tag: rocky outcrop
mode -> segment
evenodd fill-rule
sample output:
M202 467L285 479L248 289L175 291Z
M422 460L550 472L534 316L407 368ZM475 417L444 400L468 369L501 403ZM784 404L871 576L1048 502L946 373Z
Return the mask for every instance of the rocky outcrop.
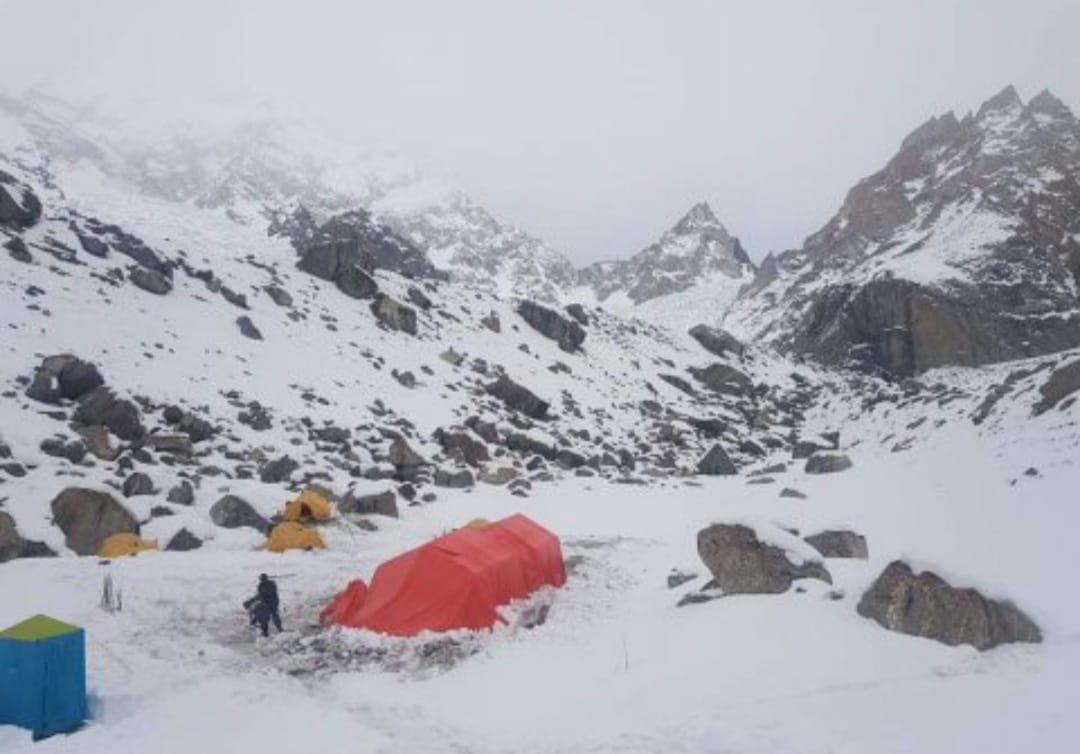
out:
M16 229L22 229L32 226L40 219L42 212L42 205L40 200L29 186L18 181L12 176L0 170L0 226Z
M221 527L230 529L241 528L250 528L264 534L270 523L255 510L249 502L235 495L225 495L216 502L210 509L210 517L214 524Z
M970 644L980 650L986 650L1005 643L1020 642L1041 642L1041 630L1027 615L1011 603L990 600L972 588L955 588L931 572L914 573L910 566L900 560L890 563L858 603L858 613L893 631L933 639L948 645Z
M509 408L534 419L546 419L549 405L546 401L542 400L528 389L514 381L505 375L501 375L496 381L485 386L486 392L501 401Z
M1080 391L1080 360L1077 360L1056 369L1039 388L1040 398L1034 408L1035 413L1039 414L1053 407L1066 398Z
M579 349L586 336L584 329L577 321L568 319L552 309L530 300L523 300L518 304L517 312L529 325L546 337L557 342L560 349L571 353Z
M276 459L263 464L259 471L260 479L262 482L270 484L283 482L288 480L294 471L299 468L299 463L286 454Z
M745 373L729 365L717 362L703 368L689 368L691 375L709 389L718 393L740 396L748 395L753 392L753 382Z
M242 335L247 338L254 340L263 340L262 334L247 315L242 315L236 319L236 323Z
M472 487L475 483L475 479L473 474L469 469L448 470L440 468L436 470L433 479L435 486L457 489L466 489Z
M726 594L766 593L771 594L786 592L794 580L811 577L832 584L831 576L820 562L805 560L797 564L791 560L785 550L774 545L762 543L753 529L747 526L735 524L714 524L698 532L697 541L699 555L712 574L717 586Z
M838 558L867 559L869 554L865 537L855 532L848 530L827 530L804 538L805 541L826 558Z
M140 267L132 267L128 274L130 281L137 287L143 290L156 295L165 295L171 292L173 286L170 278L160 270Z
M834 453L818 452L807 459L804 470L809 474L827 474L840 472L851 468L853 464L848 456L838 453Z
M475 468L482 463L490 460L489 451L485 443L465 431L457 431L449 432L440 429L436 431L435 438L442 448L443 452L450 458L459 460Z
M4 511L0 511L0 563L21 558L44 557L56 556L48 546L41 542L24 540L18 533L14 519Z
M130 512L107 493L84 488L71 487L64 490L53 499L50 506L54 524L64 533L66 546L79 555L93 555L97 553L103 541L114 533L139 533L139 523Z
M388 296L379 294L371 304L371 311L379 322L391 330L403 332L415 336L418 332L416 311L408 306L399 302Z
M702 323L691 328L687 333L693 338L708 352L718 357L724 358L730 355L740 358L743 354L744 348L741 342L724 329L706 326Z

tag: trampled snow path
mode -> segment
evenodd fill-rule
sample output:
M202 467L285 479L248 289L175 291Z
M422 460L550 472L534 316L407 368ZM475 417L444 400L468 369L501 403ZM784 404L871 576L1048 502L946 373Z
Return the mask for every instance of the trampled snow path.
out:
M904 454L856 450L854 470L822 479L790 471L773 485L747 486L742 478L643 489L576 480L537 489L530 500L512 499L483 487L444 498L366 536L331 532L331 551L279 556L258 552L153 553L111 565L127 602L123 614L109 616L95 608L104 569L88 557L13 562L0 569L0 593L19 596L0 602L0 624L40 610L86 625L90 639L90 680L97 716L83 732L37 744L8 728L0 736L4 750L46 752L236 751L539 752L917 752L1068 751L1076 739L1075 693L1080 664L1080 615L1069 558L1080 517L1075 501L1076 467L1045 460L1052 473L1011 483L1015 470L1001 461L1001 448L960 424ZM503 629L479 640L480 651L446 672L353 672L289 675L288 638L256 643L244 627L238 605L262 569L280 575L290 630L312 622L315 607L353 575L368 576L382 558L476 516L497 516L518 508L556 530L566 541L566 553L587 558L557 597L548 623L531 631ZM663 583L670 567L700 568L693 535L705 523L727 517L794 526L804 533L849 524L868 536L871 561L828 561L841 600L827 599L828 585L805 581L806 593L725 598L703 605L674 608L681 592L699 587L704 578L672 591ZM983 653L890 633L855 614L859 594L888 561L900 555L938 570L958 584L972 584L1013 599L1043 626L1047 639L1042 646L1014 646ZM777 498L783 483L808 493L806 502Z

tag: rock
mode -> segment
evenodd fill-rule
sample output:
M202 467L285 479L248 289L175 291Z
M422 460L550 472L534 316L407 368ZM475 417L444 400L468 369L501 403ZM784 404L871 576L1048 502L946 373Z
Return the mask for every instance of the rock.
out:
M799 490L792 488L786 487L781 490L779 496L782 498L805 499L807 496Z
M526 454L533 454L548 459L553 460L555 456L555 449L540 441L522 433L513 433L507 436L506 445L510 450Z
M86 253L99 258L104 258L108 256L109 248L107 243L95 237L81 233L75 232L81 247Z
M693 338L706 350L712 354L722 358L729 354L738 357L742 357L744 350L743 344L727 331L720 328L714 328L703 324L699 324L691 328L688 333Z
M42 214L42 206L40 200L29 186L16 181L5 173L0 172L0 225L15 228L24 228L29 227L36 223ZM16 199L13 194L20 194L21 199ZM6 183L10 188L4 188Z
M1034 408L1035 414L1040 414L1051 408L1068 396L1080 390L1080 360L1076 360L1055 370L1039 389L1041 398Z
M233 529L238 528L251 528L261 533L265 533L270 523L264 518L245 499L230 494L221 498L211 507L210 514L211 519L215 525L225 528Z
M208 421L190 413L184 413L174 425L177 430L186 434L192 443L197 443L209 439L216 431L213 425ZM267 428L269 428L269 418L267 418Z
M77 432L83 440L88 451L97 458L106 461L113 461L119 454L119 450L112 446L108 429L100 425L91 425L77 428Z
M784 549L774 545L761 543L753 529L742 525L714 524L698 532L697 542L699 554L720 588L726 594L765 593L781 593L787 591L795 579L814 578L832 584L830 575L821 562L807 561L800 564L792 563Z
M529 390L503 374L495 382L485 386L486 392L501 401L509 408L534 419L545 419L550 405L542 400Z
M268 430L272 427L272 423L269 411L263 406L257 402L253 401L248 406L246 411L243 411L238 414L238 421L249 426L256 431L264 431Z
M582 467L586 464L586 458L580 454L569 449L563 448L556 451L555 460L559 465L565 469L578 469Z
M458 367L464 362L464 356L458 353L452 348L440 353L440 359L453 366Z
M481 324L491 331L497 334L501 332L501 324L500 319L497 313L492 310L489 314L481 319Z
M546 337L557 342L559 348L567 352L573 352L578 349L586 337L585 332L578 322L566 319L557 312L533 301L523 299L516 310L529 325Z
M738 396L750 395L753 391L753 382L745 373L731 366L717 362L702 369L693 367L688 370L694 378L714 392Z
M377 320L391 330L404 332L414 336L418 333L416 310L385 295L379 294L370 307Z
M166 500L170 503L189 506L194 503L194 489L191 483L186 480L181 480L178 484L172 487L167 494Z
M247 315L242 315L236 319L236 323L239 328L242 335L250 339L257 340L263 340L262 334Z
M969 644L982 651L1006 643L1019 642L1036 643L1042 640L1041 631L1029 617L1011 603L990 600L972 588L955 588L930 571L917 574L903 561L891 562L859 601L857 609L859 614L892 631L929 638L951 646Z
M185 528L181 528L169 541L165 547L165 551L182 552L191 551L201 548L203 543L201 539L193 534Z
M77 441L65 442L62 440L54 438L49 438L42 441L39 447L48 456L64 458L71 462L76 464L81 462L84 458L87 452L86 447L83 442Z
M433 303L430 298L423 293L420 289L414 286L409 286L406 292L406 296L411 303L422 310L427 311L433 307Z
M269 285L263 288L266 293L276 305L287 309L293 305L293 297L284 289L275 285Z
M792 458L796 460L806 459L810 457L815 453L822 450L828 449L811 441L797 441L792 447Z
M120 533L139 533L139 526L135 517L122 505L116 501L107 493L84 488L70 487L58 494L51 502L51 510L53 521L65 535L65 545L79 555L95 555L107 537Z
M435 471L433 482L436 486L458 489L462 489L471 487L476 483L472 472L467 469L462 469L454 471L448 471L440 468Z
M104 384L104 380L94 365L71 354L60 354L45 358L36 369L32 380L26 392L27 396L40 402L54 404L63 399L76 400Z
M140 289L156 295L166 295L171 291L173 286L170 278L159 270L140 266L129 269L128 276L129 280Z
M480 481L488 484L500 486L505 485L515 479L519 476L519 472L515 468L503 466L495 469L484 469L480 471L479 476Z
M707 475L732 475L737 474L737 469L727 454L719 443L715 443L712 447L697 463L697 470L698 474Z
M589 319L582 305L578 303L573 303L565 306L565 311L581 325L586 328L589 324Z
M819 452L811 456L807 461L805 468L805 472L811 474L823 474L834 473L846 470L852 467L852 463L848 456L838 453L825 453Z
M435 438L440 444L443 451L448 457L457 459L475 468L482 463L490 460L489 450L483 442L473 437L470 433L463 431L447 432L440 429L435 434Z
M5 464L0 464L0 470L2 470L9 475L16 478L20 478L25 477L27 472L25 467L18 463L7 463Z
M0 563L20 558L43 557L49 557L57 555L48 546L40 542L24 540L18 533L14 519L7 512L0 511Z
M416 387L417 381L415 375L410 371L399 372L395 369L392 374L392 375L396 380L400 384L408 389L412 389Z
M311 435L322 442L338 445L348 442L351 437L351 431L346 428L339 427L332 425L311 430Z
M356 299L371 299L375 297L379 290L377 282L365 271L359 265L350 265L343 268L339 273L335 281L339 290L346 295Z
M868 559L868 550L865 537L852 531L846 530L828 530L803 538L806 542L816 549L825 558L843 558Z
M726 422L722 420L710 418L692 418L688 421L699 432L707 437L714 438L721 436L728 426Z
M342 499L339 505L339 510L344 514L369 515L381 515L395 518L399 518L399 513L395 493L390 490L375 494L358 496L350 489Z
M426 460L412 449L410 445L402 438L397 438L392 442L388 452L388 460L398 471L414 469L428 464Z
M672 569L667 578L667 585L669 589L674 589L697 578L698 574L695 572L676 569Z
M122 489L124 497L130 497L144 495L151 495L155 494L154 486L150 477L144 473L136 472L129 475L125 480Z
M16 236L9 239L2 244L8 251L10 258L14 260L25 264L29 264L33 262L33 256L26 244L20 237ZM0 187L0 193L4 190Z
M176 515L174 511L167 506L161 505L156 505L151 507L150 514L150 518L159 518L172 516Z
M360 248L359 240L348 239L310 245L305 249L302 257L297 266L300 270L329 281L336 281L340 275L354 267L369 275L374 273L375 261L371 255Z
M299 463L286 454L274 460L263 464L259 471L260 480L265 483L278 483L289 480L293 472L299 468Z
M710 602L723 596L719 589L703 589L702 591L692 592L688 592L681 597L676 604L676 607L681 607Z
M139 410L133 402L117 398L108 387L99 386L82 397L73 417L74 421L85 426L101 425L123 440L131 441L140 440L145 434Z
M145 445L160 453L170 453L189 457L193 451L191 436L184 434L156 433L145 436L143 441Z

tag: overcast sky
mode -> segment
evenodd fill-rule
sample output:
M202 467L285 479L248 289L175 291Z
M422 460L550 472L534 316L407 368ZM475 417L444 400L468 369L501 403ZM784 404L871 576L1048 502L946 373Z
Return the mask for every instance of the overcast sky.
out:
M628 255L651 242L694 202L705 198L755 257L795 245L829 219L854 181L882 166L906 133L931 115L952 109L962 114L1012 82L1026 99L1046 87L1080 110L1080 0L797 0L770 2L586 0L456 0L356 2L321 0L0 0L0 89L41 86L122 110L136 103L144 115L168 118L174 112L197 113L206 103L267 101L308 117L375 150L391 150L465 190L496 214L546 239L579 263Z

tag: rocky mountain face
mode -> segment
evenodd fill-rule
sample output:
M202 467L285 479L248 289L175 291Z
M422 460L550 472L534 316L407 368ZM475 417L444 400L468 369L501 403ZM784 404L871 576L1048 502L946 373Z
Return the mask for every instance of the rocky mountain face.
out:
M594 264L581 271L581 282L592 289L600 303L620 294L635 305L700 286L732 287L723 285L730 280L740 284L750 281L754 267L738 239L730 234L706 202L695 205L655 243L628 259Z
M728 327L833 365L882 370L894 376L907 377L941 365L979 365L1058 351L1080 344L1080 123L1064 104L1046 91L1025 104L1010 86L961 119L950 113L932 119L905 138L898 153L882 170L858 183L848 194L839 212L800 249L767 258L727 320Z

